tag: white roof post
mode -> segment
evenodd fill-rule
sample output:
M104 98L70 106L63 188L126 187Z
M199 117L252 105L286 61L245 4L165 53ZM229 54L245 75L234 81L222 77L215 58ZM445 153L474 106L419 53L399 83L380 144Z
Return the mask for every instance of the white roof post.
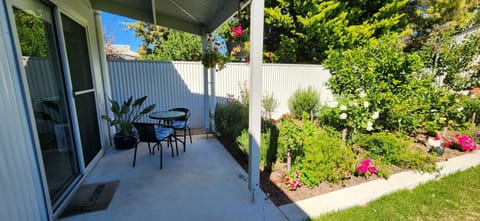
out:
M212 132L215 131L215 125L214 121L216 105L216 98L215 85L216 67L214 67L210 69L210 91L211 95L210 112L211 121L210 124L210 129ZM214 49L215 45L215 41L213 39L214 36L212 34L212 39L210 39L210 48L213 49Z
M264 0L252 0L251 4L250 19L250 80L250 90L249 113L249 162L248 187L250 191L252 191L254 198L260 187L259 184L260 173L259 168L260 160L261 126L261 110L262 88L262 75L263 69L262 64L263 42L264 16Z
M209 69L204 66L203 65L203 70L204 90L204 100L203 104L204 110L204 127L205 133L208 139L208 133L210 133L209 120L210 122L209 111L209 99L208 80L208 70ZM207 48L207 35L203 30L202 39L202 55L204 54Z

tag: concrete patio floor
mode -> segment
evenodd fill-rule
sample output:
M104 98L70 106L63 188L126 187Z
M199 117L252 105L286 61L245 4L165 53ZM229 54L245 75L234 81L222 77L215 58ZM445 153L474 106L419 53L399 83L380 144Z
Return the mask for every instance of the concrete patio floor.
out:
M164 146L163 169L159 170L159 155L157 151L154 156L148 155L148 149L144 143L139 147L136 166L132 168L133 150L120 151L113 149L107 150L104 156L88 176L84 180L83 184L119 180L119 185L108 208L104 210L62 218L61 221L132 220L174 220L178 221L213 220L219 221L226 220L250 221L257 220L265 220L278 221L287 220L281 211L261 192L256 195L255 202L252 202L252 195L247 186L247 174L216 139L206 139L205 135L193 136L193 143L187 145L187 150L183 154L183 147L179 146L180 157L171 158L171 151Z

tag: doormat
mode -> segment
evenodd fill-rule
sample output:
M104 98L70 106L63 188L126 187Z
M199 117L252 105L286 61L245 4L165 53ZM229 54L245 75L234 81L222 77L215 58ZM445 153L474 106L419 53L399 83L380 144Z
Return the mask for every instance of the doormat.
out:
M118 185L120 181L113 181L109 182L97 183L82 185L75 194L69 204L64 211L60 217L63 217L76 215L96 211L103 210L107 208L112 199Z

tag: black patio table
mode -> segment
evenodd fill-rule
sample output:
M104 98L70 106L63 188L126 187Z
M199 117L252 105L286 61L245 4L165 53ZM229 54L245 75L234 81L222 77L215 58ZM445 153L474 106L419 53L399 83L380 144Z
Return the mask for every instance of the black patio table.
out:
M157 112L152 112L149 116L149 118L159 120L159 125L161 126L170 127L171 125L171 121L174 120L181 119L185 117L185 112L179 111L159 111ZM174 131L174 136L176 145L177 147L177 141L180 141L181 143L185 145L185 144L182 140L177 137L175 130ZM177 152L177 157L178 155L178 150ZM164 122L162 125L162 121Z

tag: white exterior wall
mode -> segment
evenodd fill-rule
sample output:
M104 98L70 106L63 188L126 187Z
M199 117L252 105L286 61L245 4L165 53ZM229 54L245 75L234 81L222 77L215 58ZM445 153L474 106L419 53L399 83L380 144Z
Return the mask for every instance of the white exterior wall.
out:
M186 107L192 110L192 128L204 128L203 105L203 66L198 62L169 62L147 61L108 61L112 91L112 99L122 101L131 96L137 97L148 96L145 104L157 104L156 111L165 110L175 107ZM330 76L329 72L319 65L275 64L263 64L263 95L272 93L279 102L279 106L272 117L277 118L283 114L289 112L288 105L288 100L295 90L311 86L320 92L322 103L335 99L325 85ZM227 99L227 94L233 94L235 98L239 98L240 94L239 84L249 80L249 70L248 65L240 63L228 63L226 68L216 73L215 89L218 103L225 103ZM142 121L150 121L147 116Z
M15 33L11 29L14 22L12 18L12 7L22 2L6 0L0 2L0 47L2 51L0 55L0 123L0 179L0 216L2 220L14 221L19 220L24 221L53 220L54 215L49 202L48 191L43 170L43 165L39 148L39 141L35 139L35 131L34 116L31 107L28 88L22 69L22 63L19 52L15 47ZM90 50L90 55L95 87L98 95L97 99L99 114L105 113L105 104L99 53L99 47L97 43L94 16L93 12L84 0L68 1L53 0L52 3L57 5L60 12L65 14L86 27ZM102 144L108 144L108 136L102 133ZM101 131L106 132L107 125L102 122Z

